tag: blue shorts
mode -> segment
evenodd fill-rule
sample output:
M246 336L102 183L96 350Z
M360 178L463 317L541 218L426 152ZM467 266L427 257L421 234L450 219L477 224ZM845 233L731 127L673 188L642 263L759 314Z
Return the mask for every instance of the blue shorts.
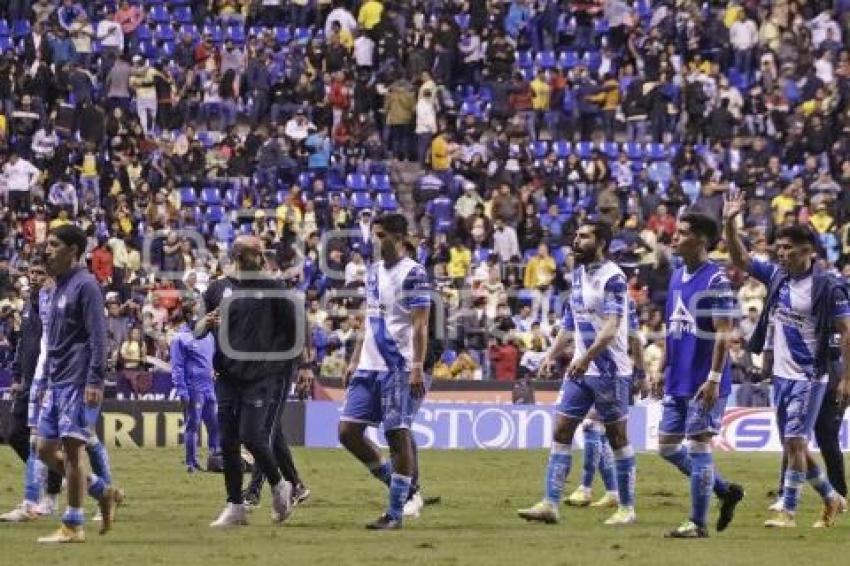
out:
M372 426L383 425L385 431L404 428L409 429L422 400L415 400L410 393L409 372L403 371L372 371L358 370L353 375L347 389L341 420L366 424Z
M669 435L683 435L690 437L705 433L715 435L719 433L722 419L727 402L728 397L719 397L710 411L706 411L702 402L691 397L665 395L662 402L663 410L659 427L659 433Z
M569 417L579 420L583 420L593 406L604 424L609 424L624 420L628 417L628 407L631 390L631 376L625 376L598 375L599 376L586 376L576 379L564 379L556 404L555 411Z
M69 384L71 385L52 385L48 387L44 395L38 423L38 437L50 440L68 438L74 438L87 442L91 435L90 430L96 420L98 410L86 407L84 394L86 385Z
M828 383L822 383L803 380L792 380L774 376L773 380L774 398L777 424L781 438L803 437L808 438L811 434L818 416Z

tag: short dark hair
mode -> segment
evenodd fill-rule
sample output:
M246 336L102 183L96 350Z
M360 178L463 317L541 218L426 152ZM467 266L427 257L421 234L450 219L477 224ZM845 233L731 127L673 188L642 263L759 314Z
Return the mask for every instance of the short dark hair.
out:
M688 211L680 216L679 220L688 223L691 231L705 238L709 250L715 246L719 238L719 228L717 222L710 216L704 213L696 211Z
M408 230L408 223L406 218L404 215L396 213L390 213L379 216L374 222L377 225L382 226L387 233L402 236L407 234Z
M410 257L410 258L415 260L417 257L417 248L413 243L408 240L404 240L403 244L406 252Z
M67 246L77 246L77 255L76 259L80 259L86 250L87 246L87 238L85 233L80 227L69 224L56 227L50 232Z
M600 218L585 219L582 224L593 228L595 237L596 237L597 241L604 241L603 251L607 252L611 242L613 239L613 229L611 224L607 221Z
M817 240L812 230L807 226L800 224L796 224L784 227L779 230L776 235L776 240L783 239L789 239L793 244L798 245L808 244L816 247Z

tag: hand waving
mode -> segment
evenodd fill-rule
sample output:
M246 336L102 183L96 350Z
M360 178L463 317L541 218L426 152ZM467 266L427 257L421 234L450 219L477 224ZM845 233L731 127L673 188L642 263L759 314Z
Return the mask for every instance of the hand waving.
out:
M743 192L738 189L730 189L728 193L724 196L723 217L725 223L734 219L742 212L745 201Z

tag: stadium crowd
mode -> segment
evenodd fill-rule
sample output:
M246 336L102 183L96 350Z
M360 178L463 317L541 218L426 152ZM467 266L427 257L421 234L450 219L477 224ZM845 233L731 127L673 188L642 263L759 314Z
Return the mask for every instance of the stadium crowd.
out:
M29 300L25 269L53 226L76 222L91 235L87 259L107 298L111 368L134 371L166 364L177 309L230 269L225 252L238 233L255 233L267 242L270 269L307 293L317 375L341 376L357 330L356 311L371 250L370 222L380 212L402 210L416 226L411 238L417 259L428 267L443 298L449 339L432 372L437 379L492 379L511 382L534 374L559 325L558 306L569 288L572 235L580 219L593 213L610 219L619 230L610 251L626 271L644 335L648 372L657 371L663 343L662 310L671 267L667 248L679 209L691 205L720 219L724 191L734 185L746 191L748 206L742 226L755 255L769 258L774 230L790 223L808 223L821 236L824 263L850 274L850 49L850 1L788 1L514 0L185 0L145 2L14 0L0 6L0 200L0 364L9 365L14 350L23 302ZM744 348L766 294L762 284L732 272L744 312L731 355L737 381L758 390L759 364ZM722 241L712 257L728 258Z

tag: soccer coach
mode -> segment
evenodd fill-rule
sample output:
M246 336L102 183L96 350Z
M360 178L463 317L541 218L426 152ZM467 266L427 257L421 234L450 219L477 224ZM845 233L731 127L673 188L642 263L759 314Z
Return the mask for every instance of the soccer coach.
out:
M284 480L270 445L266 420L269 409L288 360L300 356L304 340L297 339L300 332L295 304L282 282L271 278L264 273L264 247L261 239L253 236L239 236L231 249L236 271L233 276L214 281L203 296L207 314L196 325L195 334L200 337L212 330L216 341L213 364L216 375L216 391L227 504L211 527L230 527L248 524L242 491L243 474L240 445L244 445L272 487L273 520L283 522L292 511L292 485Z

